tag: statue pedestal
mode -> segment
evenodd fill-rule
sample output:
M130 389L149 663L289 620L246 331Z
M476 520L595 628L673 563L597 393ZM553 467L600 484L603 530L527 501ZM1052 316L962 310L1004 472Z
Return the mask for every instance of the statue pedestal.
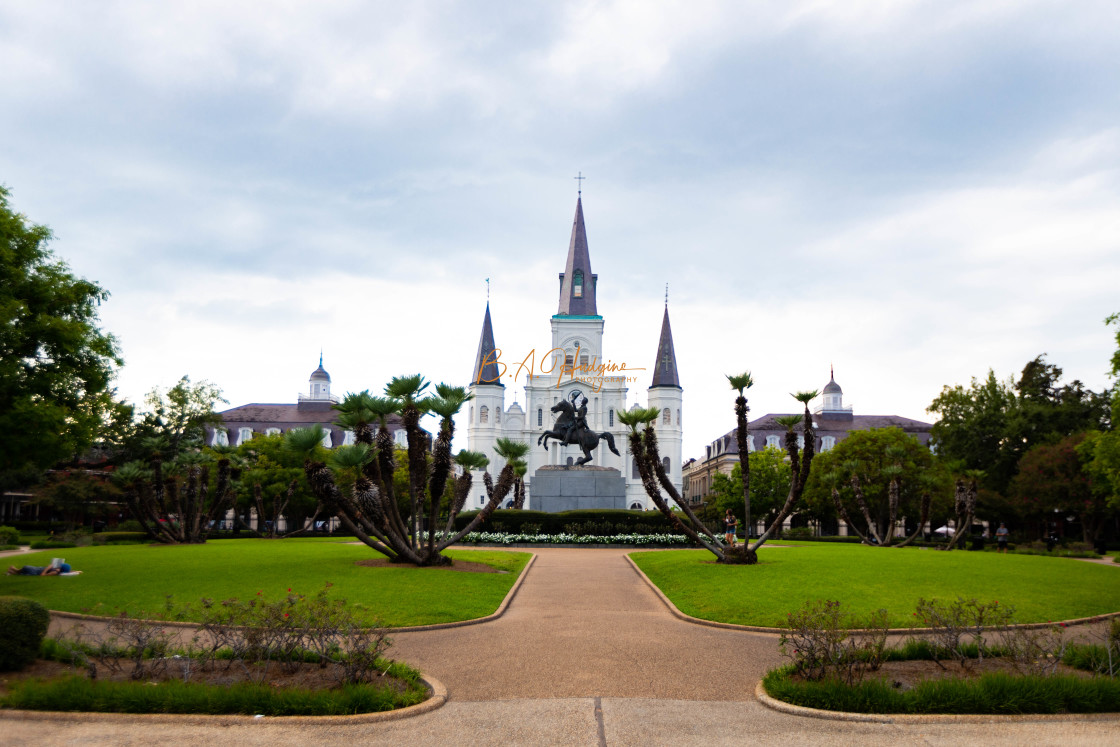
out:
M550 512L591 509L626 509L626 484L618 469L592 466L572 467L547 465L536 470L529 485L529 509Z

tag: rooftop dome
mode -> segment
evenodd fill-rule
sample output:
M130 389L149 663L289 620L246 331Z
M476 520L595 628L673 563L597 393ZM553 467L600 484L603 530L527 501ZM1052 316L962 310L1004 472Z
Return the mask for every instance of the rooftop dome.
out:
M319 365L317 369L313 371L309 379L311 381L320 380L331 381L330 377L327 371L324 369L321 354Z
M825 394L842 394L842 389L835 381L833 372L830 367L830 381L825 386L822 393Z

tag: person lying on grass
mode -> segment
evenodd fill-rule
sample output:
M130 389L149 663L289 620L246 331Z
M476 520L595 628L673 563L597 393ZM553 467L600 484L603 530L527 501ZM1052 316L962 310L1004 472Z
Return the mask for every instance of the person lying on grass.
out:
M10 566L7 571L7 575L21 575L46 576L66 574L71 572L71 566L67 563L60 563L62 564L43 567L25 565L21 567Z

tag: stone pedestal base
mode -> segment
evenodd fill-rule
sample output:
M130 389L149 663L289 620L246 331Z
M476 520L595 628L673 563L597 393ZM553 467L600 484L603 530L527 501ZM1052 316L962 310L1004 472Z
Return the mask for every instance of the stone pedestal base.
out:
M530 483L529 506L532 510L551 512L591 509L626 509L626 488L625 481L618 469L601 467L580 467L544 466L536 471Z

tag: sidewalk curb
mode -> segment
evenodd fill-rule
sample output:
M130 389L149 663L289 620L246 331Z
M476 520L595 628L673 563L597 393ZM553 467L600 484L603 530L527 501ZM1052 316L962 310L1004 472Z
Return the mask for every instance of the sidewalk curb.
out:
M529 570L537 558L537 554L531 554L530 559L523 568L518 578L494 613L484 617L468 620L419 626L408 626L388 628L390 635L402 632L414 632L447 629L486 623L498 619L504 614L523 583ZM112 619L108 617L61 611L50 610L51 617L56 619L95 622L102 622ZM198 627L196 622L149 620L147 622L167 627L187 629Z
M163 723L183 725L222 726L243 726L249 724L273 724L299 726L311 725L330 726L377 723L415 717L431 712L443 706L448 700L447 689L441 682L429 676L421 675L421 679L432 693L428 699L418 704L395 710L340 716L270 716L177 714L151 714L6 710L0 711L0 722L6 718L54 722L154 724Z
M1120 722L1120 713L1012 714L929 714L925 715L905 714L873 714L823 710L790 704L767 695L761 680L755 688L755 696L761 704L772 710L795 716L840 721L906 725L911 724L1006 723L1077 721Z
M672 615L683 621L699 625L766 634L782 634L787 628L743 625L713 621L690 616L680 611L668 598L644 573L627 553L625 557L634 570L665 605ZM1010 626L1019 629L1044 629L1056 626L1069 627L1092 624L1120 617L1120 611L1095 616L1061 621L1050 621L1043 623L1027 623ZM900 635L931 632L931 628L894 628L888 629L888 635Z

